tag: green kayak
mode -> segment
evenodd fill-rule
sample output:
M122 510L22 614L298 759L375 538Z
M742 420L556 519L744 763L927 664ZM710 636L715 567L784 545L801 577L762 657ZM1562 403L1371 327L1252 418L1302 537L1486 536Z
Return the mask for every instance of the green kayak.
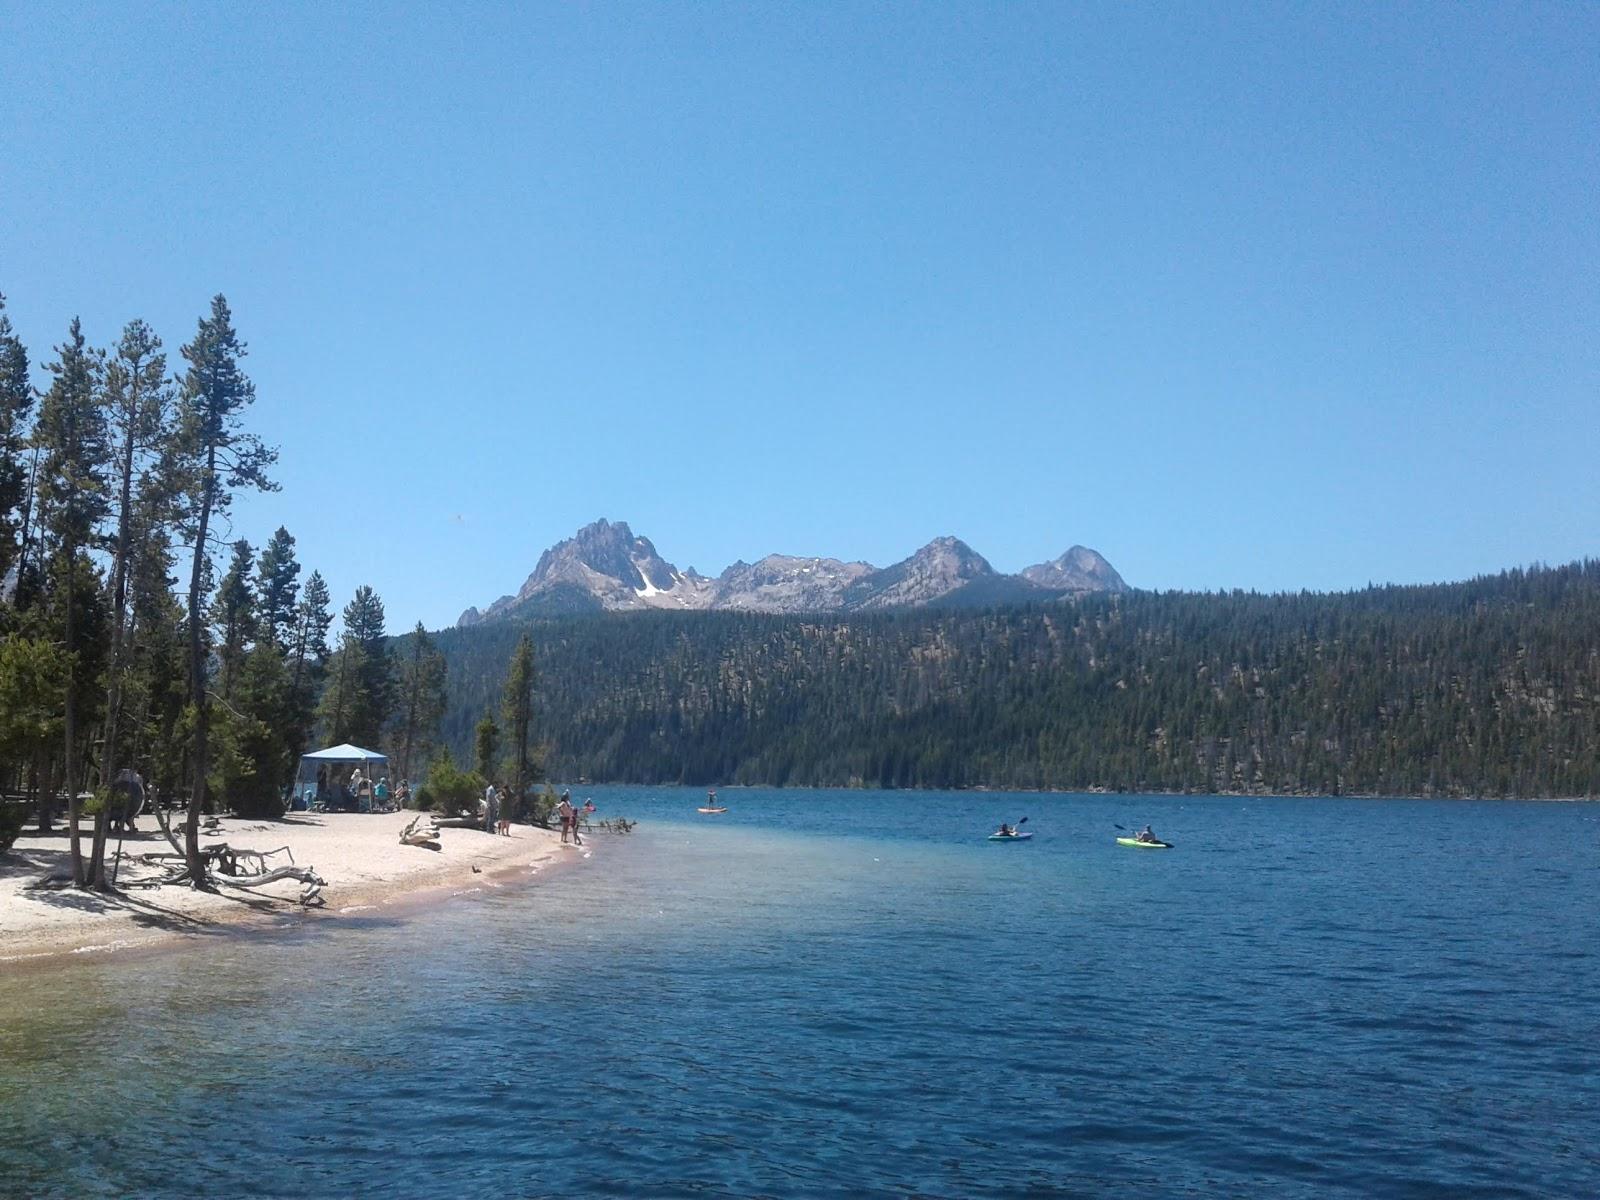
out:
M1159 841L1144 841L1131 837L1120 837L1115 840L1120 845L1142 848L1172 848L1172 844Z

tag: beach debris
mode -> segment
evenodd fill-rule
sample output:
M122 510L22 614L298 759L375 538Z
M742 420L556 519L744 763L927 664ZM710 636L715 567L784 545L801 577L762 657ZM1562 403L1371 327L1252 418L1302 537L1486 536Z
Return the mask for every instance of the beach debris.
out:
M400 831L399 840L400 844L417 846L437 851L441 849L439 826L429 814L419 814Z
M141 886L164 886L187 882L190 886L214 891L219 885L242 889L254 889L285 879L292 879L304 885L298 901L304 906L326 904L320 890L328 884L311 867L294 864L292 852L286 845L270 851L236 848L225 842L214 843L200 848L201 878L193 878L186 856L171 827L170 819L158 805L155 812L163 834L174 851L169 854L148 854L141 857L152 866L168 866L167 873ZM288 858L290 864L268 869L267 860L281 854ZM220 820L207 826L208 831L221 832Z
M261 874L245 877L217 878L216 882L231 887L251 889L284 879L295 879L304 885L299 901L303 906L315 903L319 906L327 902L321 895L321 889L326 886L326 881L309 868L286 866Z

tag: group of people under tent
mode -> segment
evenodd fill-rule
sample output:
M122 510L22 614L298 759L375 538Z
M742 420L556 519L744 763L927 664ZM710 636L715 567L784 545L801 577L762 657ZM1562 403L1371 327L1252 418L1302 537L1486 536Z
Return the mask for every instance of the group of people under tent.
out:
M386 776L372 777L364 773L360 765L356 765L347 778L339 779L329 773L329 768L325 765L319 767L314 785L307 785L291 806L297 810L375 812L389 812L405 807L411 795L409 780L401 780L392 790Z

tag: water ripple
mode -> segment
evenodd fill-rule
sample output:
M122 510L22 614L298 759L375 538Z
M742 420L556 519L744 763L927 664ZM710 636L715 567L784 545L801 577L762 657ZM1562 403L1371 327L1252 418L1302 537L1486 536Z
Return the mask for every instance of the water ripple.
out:
M0 1193L36 1196L180 1195L169 1164L204 1161L204 1190L228 1195L931 1196L1577 1197L1600 1194L1600 1076L1591 1050L1600 1032L1594 839L1573 834L1585 807L1105 797L1028 797L1034 843L997 851L979 840L987 824L1016 817L1017 797L742 793L715 827L684 817L695 797L667 791L594 790L604 809L646 819L635 836L608 843L594 868L462 897L403 922L356 919L135 961L95 955L65 975L0 977ZM1119 851L1108 835L1137 814L1181 844L1161 857ZM1419 825L1448 834L1451 853L1432 860L1406 834Z

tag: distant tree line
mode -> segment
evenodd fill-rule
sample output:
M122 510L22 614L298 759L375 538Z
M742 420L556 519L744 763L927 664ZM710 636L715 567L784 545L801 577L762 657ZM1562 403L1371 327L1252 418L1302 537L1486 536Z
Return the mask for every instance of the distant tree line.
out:
M1501 797L1600 796L1600 561L1515 571L1446 586L1376 587L1344 594L1134 593L979 612L911 610L845 618L713 613L618 614L481 625L437 634L453 683L441 735L459 755L470 753L476 719L493 701L514 641L530 634L541 659L535 696L546 764L553 777L652 783L1034 788Z

